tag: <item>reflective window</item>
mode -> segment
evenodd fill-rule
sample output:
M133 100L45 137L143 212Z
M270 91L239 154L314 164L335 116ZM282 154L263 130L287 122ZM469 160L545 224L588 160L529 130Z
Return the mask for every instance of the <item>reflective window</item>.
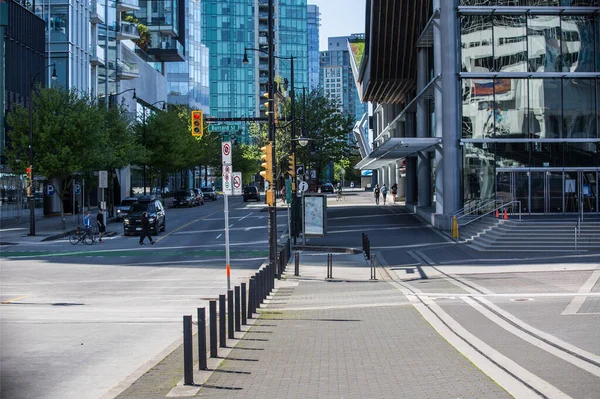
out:
M596 80L592 79L563 79L563 86L563 135L564 138L597 138L596 95Z
M490 16L472 15L465 15L461 17L461 70L464 72L488 72L493 70L494 66L494 62L492 48L493 41L492 20Z
M494 71L503 72L523 72L527 71L527 38L526 17L521 15L500 15L493 18L493 40L494 46L493 50L494 56Z
M560 18L555 15L533 15L528 18L527 28L528 32L528 48L529 72L554 72L561 70L560 61L561 46L560 25Z
M529 129L531 137L542 138L561 138L562 119L562 87L560 79L529 79L529 92L530 122Z
M463 149L464 157L464 163L463 167L464 175L464 195L465 199L486 199L494 197L494 184L495 178L494 174L495 166L495 161L493 153L489 149L487 144L480 144L466 143Z
M562 71L567 72L593 72L595 68L594 61L594 18L589 16L567 16L561 18L562 48Z

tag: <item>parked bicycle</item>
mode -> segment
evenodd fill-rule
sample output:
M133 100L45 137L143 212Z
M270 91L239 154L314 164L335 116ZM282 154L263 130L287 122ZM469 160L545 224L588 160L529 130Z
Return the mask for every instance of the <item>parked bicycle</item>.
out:
M87 245L91 245L95 243L96 239L96 234L90 229L83 229L78 227L76 231L69 236L69 242L73 245L77 245L80 241Z

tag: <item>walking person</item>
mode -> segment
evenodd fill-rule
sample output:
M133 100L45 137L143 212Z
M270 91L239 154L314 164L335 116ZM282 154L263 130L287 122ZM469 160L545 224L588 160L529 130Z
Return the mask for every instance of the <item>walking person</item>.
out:
M149 221L148 215L147 212L143 212L141 219L141 225L142 223L139 242L140 245L144 245L144 238L147 237L152 245L154 244L154 241L153 241L149 231L150 230Z
M397 202L396 201L397 191L397 185L398 184L394 183L391 188L391 191L393 203Z
M381 188L381 193L383 198L383 202L384 206L386 204L387 188L385 184L383 184Z
M87 233L91 233L91 228L92 224L91 220L91 212L88 211L84 217L83 220L83 227L85 232Z
M98 226L99 238L99 243L103 243L102 238L105 232L106 228L104 218L104 211L100 206L98 209L98 213L96 217L96 221Z
M380 189L378 184L376 184L374 189L373 191L375 199L376 204L378 205L379 203L380 193Z

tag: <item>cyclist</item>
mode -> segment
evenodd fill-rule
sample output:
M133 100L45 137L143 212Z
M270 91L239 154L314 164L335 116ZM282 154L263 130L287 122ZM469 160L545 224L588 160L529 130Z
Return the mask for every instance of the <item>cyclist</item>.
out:
M343 199L342 198L342 188L341 183L338 182L336 187L337 195L337 200Z
M377 205L379 204L380 190L379 186L380 185L376 184L374 189L373 191L375 199L375 201Z

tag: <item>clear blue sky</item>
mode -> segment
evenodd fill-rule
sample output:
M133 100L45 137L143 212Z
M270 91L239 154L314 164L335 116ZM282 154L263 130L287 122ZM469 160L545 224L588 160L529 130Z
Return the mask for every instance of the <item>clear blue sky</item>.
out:
M321 24L319 34L319 49L323 51L327 50L327 40L329 37L348 36L353 33L365 33L365 14L366 0L308 0L307 3L317 5L321 14Z

